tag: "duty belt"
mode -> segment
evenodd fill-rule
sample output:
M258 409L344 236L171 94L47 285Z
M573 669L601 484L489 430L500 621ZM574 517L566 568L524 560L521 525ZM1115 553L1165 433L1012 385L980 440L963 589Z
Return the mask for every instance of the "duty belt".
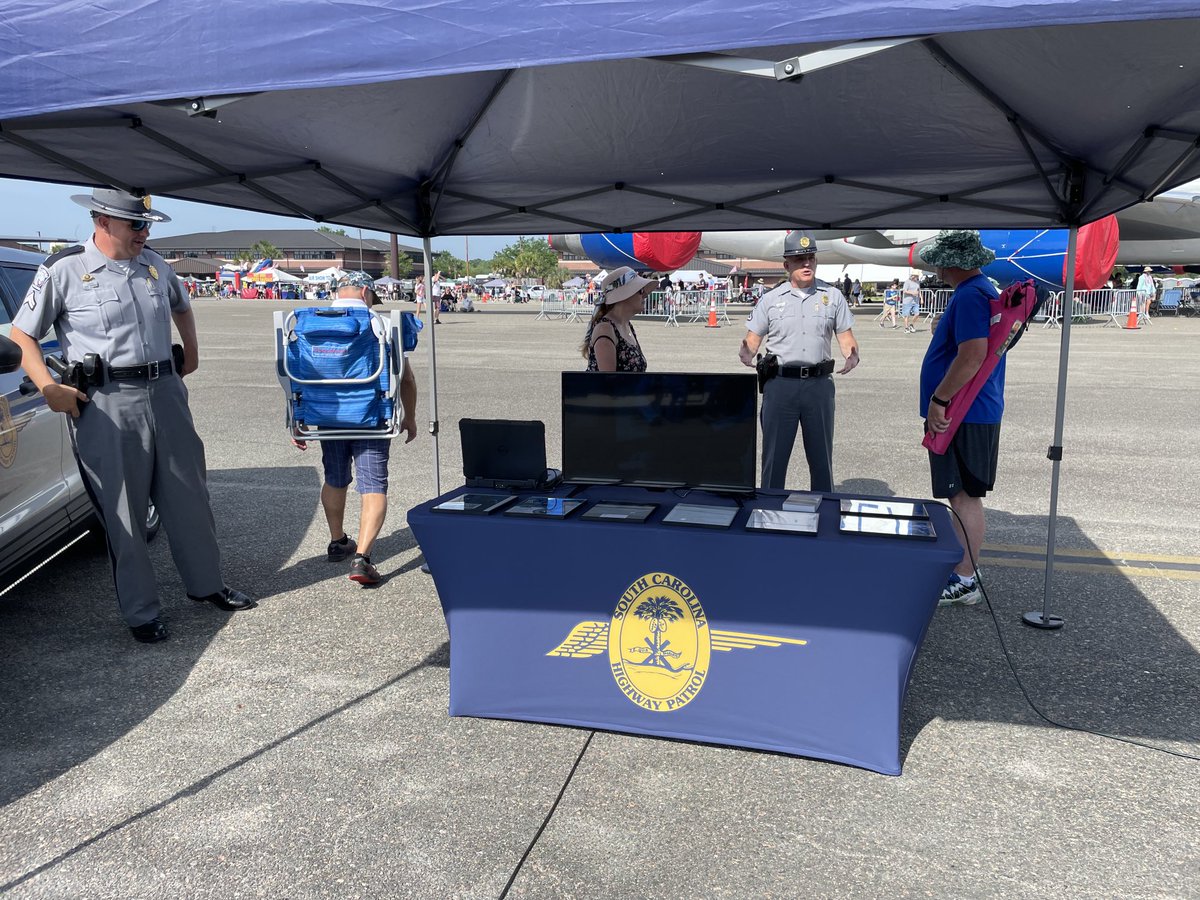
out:
M154 380L173 373L172 359L166 359L135 366L123 367L109 367L108 372L110 380Z
M792 378L810 378L826 376L832 374L835 362L831 359L818 364L801 366L793 366L783 365L779 367L778 374L783 377Z

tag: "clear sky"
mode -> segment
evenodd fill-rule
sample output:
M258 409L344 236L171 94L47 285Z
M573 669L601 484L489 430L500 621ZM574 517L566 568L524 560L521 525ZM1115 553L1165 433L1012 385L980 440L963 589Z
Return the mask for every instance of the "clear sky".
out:
M71 194L87 194L92 189L77 186L55 185L0 178L0 237L36 238L40 236L74 243L86 239L92 232L88 211L70 200ZM153 226L153 235L167 236L205 231L218 231L234 229L315 229L318 224L306 219L276 216L166 198L155 202L155 208L172 217L170 224ZM516 236L483 236L468 238L472 259L489 259L500 249L516 240ZM464 259L464 237L449 237L432 239L433 251L446 250ZM400 236L401 244L420 247L420 239ZM387 240L388 234L363 230L363 236ZM347 235L357 237L357 229L346 227Z

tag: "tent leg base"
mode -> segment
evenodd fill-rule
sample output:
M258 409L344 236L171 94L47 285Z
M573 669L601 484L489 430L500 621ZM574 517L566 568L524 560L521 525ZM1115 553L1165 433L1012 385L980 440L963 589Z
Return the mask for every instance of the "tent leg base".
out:
M1044 630L1056 630L1063 627L1064 621L1061 617L1053 615L1047 615L1040 611L1026 612L1022 617L1023 623L1028 626Z

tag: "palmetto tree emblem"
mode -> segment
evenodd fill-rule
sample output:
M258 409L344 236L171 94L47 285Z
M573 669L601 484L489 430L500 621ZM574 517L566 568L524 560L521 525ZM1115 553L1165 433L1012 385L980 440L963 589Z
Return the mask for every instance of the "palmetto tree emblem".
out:
M649 623L651 637L644 639L646 647L631 647L630 652L640 654L648 654L646 659L633 664L641 666L656 666L673 672L679 670L671 664L670 659L680 657L681 653L668 649L671 641L663 639L663 635L671 622L678 621L684 617L684 612L674 600L666 596L650 597L638 604L632 612L635 617Z

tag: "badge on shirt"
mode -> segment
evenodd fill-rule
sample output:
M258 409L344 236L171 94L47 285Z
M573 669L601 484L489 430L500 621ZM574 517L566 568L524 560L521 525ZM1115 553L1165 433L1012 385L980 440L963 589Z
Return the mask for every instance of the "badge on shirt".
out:
M823 305L827 306L829 303L829 299L827 295L822 295L822 305Z
M94 276L90 273L84 273L81 278L84 283L94 280Z
M156 281L159 277L158 273L154 265L149 265L148 269L151 276Z

